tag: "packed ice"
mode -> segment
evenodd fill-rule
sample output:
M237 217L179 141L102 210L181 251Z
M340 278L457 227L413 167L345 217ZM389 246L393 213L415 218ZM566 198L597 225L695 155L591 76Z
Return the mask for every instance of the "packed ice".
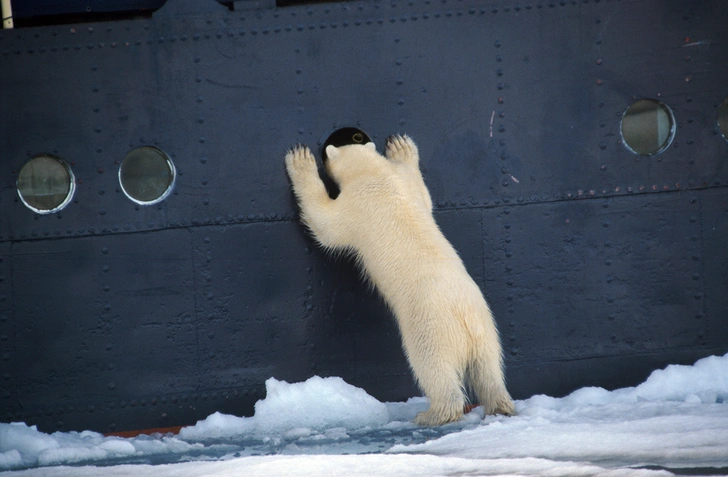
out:
M103 466L103 475L167 476L288 475L396 475L400 476L457 475L670 475L674 472L694 475L728 473L728 354L701 359L692 366L672 365L656 371L640 386L609 391L601 388L582 388L563 398L539 395L517 402L517 417L483 416L479 407L459 422L434 428L416 427L411 420L428 406L426 398L413 398L403 403L383 403L339 378L314 377L300 384L268 379L266 398L256 403L253 417L238 417L216 413L174 435L139 436L134 438L107 437L92 431L45 434L23 423L0 424L0 471L8 471L8 477L85 476L99 475L99 466Z

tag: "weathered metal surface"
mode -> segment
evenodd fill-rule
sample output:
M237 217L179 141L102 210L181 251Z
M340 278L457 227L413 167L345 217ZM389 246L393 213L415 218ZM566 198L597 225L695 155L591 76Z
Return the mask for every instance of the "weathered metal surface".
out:
M317 147L336 129L353 125L370 135L381 150L388 134L408 132L419 145L424 176L433 198L436 219L486 293L502 333L510 390L519 399L535 393L564 394L585 384L613 388L637 383L656 367L728 351L728 250L728 143L715 125L718 106L728 93L728 13L720 1L548 1L491 3L468 0L331 3L252 10L235 1L236 12L215 2L170 1L149 19L26 28L0 33L0 256L0 421L24 420L45 430L86 428L105 431L186 425L215 411L249 414L268 377L297 381L316 375L337 375L384 400L401 400L416 393L393 319L348 259L324 256L300 227L283 164L284 151L299 141ZM18 198L14 182L25 161L38 153L54 154L69 163L77 180L73 201L59 213L40 216L27 209ZM169 154L178 172L172 195L155 206L136 205L123 194L118 181L119 163L132 148L152 144ZM620 118L629 105L638 98L657 98L671 108L678 126L671 146L659 156L636 156L621 143Z

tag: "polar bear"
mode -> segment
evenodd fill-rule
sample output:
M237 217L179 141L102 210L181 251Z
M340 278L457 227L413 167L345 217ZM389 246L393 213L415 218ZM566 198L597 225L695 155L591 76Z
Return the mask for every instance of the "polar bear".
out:
M466 403L466 382L488 414L514 414L514 405L505 385L501 347L494 319L479 287L469 275L457 253L439 229L432 214L432 201L419 169L419 157L416 145L409 137L396 135L387 139L386 158L377 152L373 143L326 147L325 169L341 189L337 199L330 198L318 173L315 158L307 147L298 145L286 154L285 163L300 210L302 221L325 250L353 253L362 269L381 294L396 317L406 355L418 384L431 403L429 409L415 416L415 424L434 426L461 419Z

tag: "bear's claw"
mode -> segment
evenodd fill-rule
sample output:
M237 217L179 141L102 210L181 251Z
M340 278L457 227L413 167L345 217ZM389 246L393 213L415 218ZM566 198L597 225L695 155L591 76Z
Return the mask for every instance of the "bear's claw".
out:
M298 144L287 152L285 159L286 167L289 177L293 178L300 175L317 171L316 162L314 157L310 150L306 145Z
M416 146L412 140L406 135L400 135L396 134L389 137L387 140L385 153L387 158L394 161L405 162L418 162L418 151Z

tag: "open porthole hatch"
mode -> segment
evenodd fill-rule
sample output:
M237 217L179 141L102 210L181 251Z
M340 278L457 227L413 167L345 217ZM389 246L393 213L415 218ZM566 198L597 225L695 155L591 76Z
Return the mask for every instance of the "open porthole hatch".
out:
M331 133L323 143L321 147L321 154L323 161L327 161L326 148L330 145L337 147L355 144L365 144L372 141L369 135L362 130L354 127L345 127L336 130Z
M328 159L326 152L326 148L330 145L337 147L348 145L359 144L363 145L372 141L371 137L361 129L353 127L344 127L335 130L329 134L323 142L321 148L321 155L324 165ZM334 199L339 196L340 189L333 179L326 174L321 176L330 197Z

